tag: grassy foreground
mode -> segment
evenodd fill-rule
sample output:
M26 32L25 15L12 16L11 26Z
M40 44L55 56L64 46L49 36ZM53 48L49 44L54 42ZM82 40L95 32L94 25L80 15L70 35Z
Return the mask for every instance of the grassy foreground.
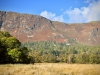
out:
M100 64L73 64L59 63L35 63L34 65L30 64L26 65L27 64L14 64L0 65L0 75L100 75Z

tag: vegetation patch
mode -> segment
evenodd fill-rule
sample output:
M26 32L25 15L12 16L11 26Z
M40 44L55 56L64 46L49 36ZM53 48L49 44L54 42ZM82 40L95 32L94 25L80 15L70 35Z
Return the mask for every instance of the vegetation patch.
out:
M52 63L53 61L53 63L57 62L72 63L86 64L88 63L95 64L93 63L98 64L100 64L100 46L89 46L77 43L68 44L64 43L60 43L48 41L46 42L42 41L44 42L27 42L22 44L22 46L27 47L29 50L29 55L34 58L35 62L39 63L42 62L47 62Z
M13 63L30 63L30 60L31 58L28 54L29 51L28 50L26 47L22 47L21 44L22 43L18 41L20 40L18 40L12 36L7 32L0 31L0 64Z

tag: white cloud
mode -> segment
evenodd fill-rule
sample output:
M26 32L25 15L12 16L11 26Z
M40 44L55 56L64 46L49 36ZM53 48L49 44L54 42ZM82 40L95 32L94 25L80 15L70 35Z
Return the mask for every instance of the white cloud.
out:
M75 9L69 8L70 9L65 11L65 12L69 17L69 22L85 22L96 21L100 20L100 0L96 0L98 1L92 1L91 4L90 2L88 7L74 8ZM90 0L86 0L88 1Z
M51 12L45 11L44 11L40 13L40 15L53 21L57 21L64 22L63 16L62 15L58 16L56 16L56 14Z
M80 8L74 8L71 6L70 8L60 15L57 15L54 13L46 11L41 12L40 15L49 19L53 21L58 21L63 22L67 21L65 22L71 22L75 23L84 22L96 21L100 21L100 0L86 0L84 1L88 3L88 5L86 8L85 6ZM62 13L64 11L63 9Z

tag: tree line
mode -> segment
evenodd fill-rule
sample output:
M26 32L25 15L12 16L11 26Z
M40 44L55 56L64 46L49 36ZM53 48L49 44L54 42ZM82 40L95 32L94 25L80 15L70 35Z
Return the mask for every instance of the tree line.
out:
M44 62L52 63L56 63L60 62L65 63L72 63L87 64L87 63L94 64L100 64L100 45L98 46L89 46L77 43L78 42L71 43L73 44L60 43L49 41L43 42L45 41L37 42L28 42L20 44L22 43L17 39L10 35L8 32L4 31L5 32L1 31L0 32L0 64L11 63L35 63L33 62L40 63L46 63Z
M59 43L55 42L48 41L46 42L42 41L44 42L27 42L22 44L22 46L27 47L29 50L29 54L33 59L34 57L35 62L40 63L47 62L51 63L55 62L54 63L58 62L71 63L79 63L84 64L89 63L94 64L92 63L99 64L100 64L100 46L89 46L81 44L76 43L74 44Z

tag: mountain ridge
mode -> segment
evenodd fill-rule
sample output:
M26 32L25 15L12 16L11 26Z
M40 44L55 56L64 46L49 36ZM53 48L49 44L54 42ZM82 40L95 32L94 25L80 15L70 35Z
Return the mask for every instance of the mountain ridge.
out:
M13 12L0 11L0 29L4 31L5 30L9 32L10 34L18 39L22 42L26 42L43 41L53 41L66 43L70 43L71 40L84 44L89 45L100 45L100 21L94 21L87 23L69 23L71 24L61 22L53 21L50 20L41 16L37 15L28 14L24 13L25 14Z

